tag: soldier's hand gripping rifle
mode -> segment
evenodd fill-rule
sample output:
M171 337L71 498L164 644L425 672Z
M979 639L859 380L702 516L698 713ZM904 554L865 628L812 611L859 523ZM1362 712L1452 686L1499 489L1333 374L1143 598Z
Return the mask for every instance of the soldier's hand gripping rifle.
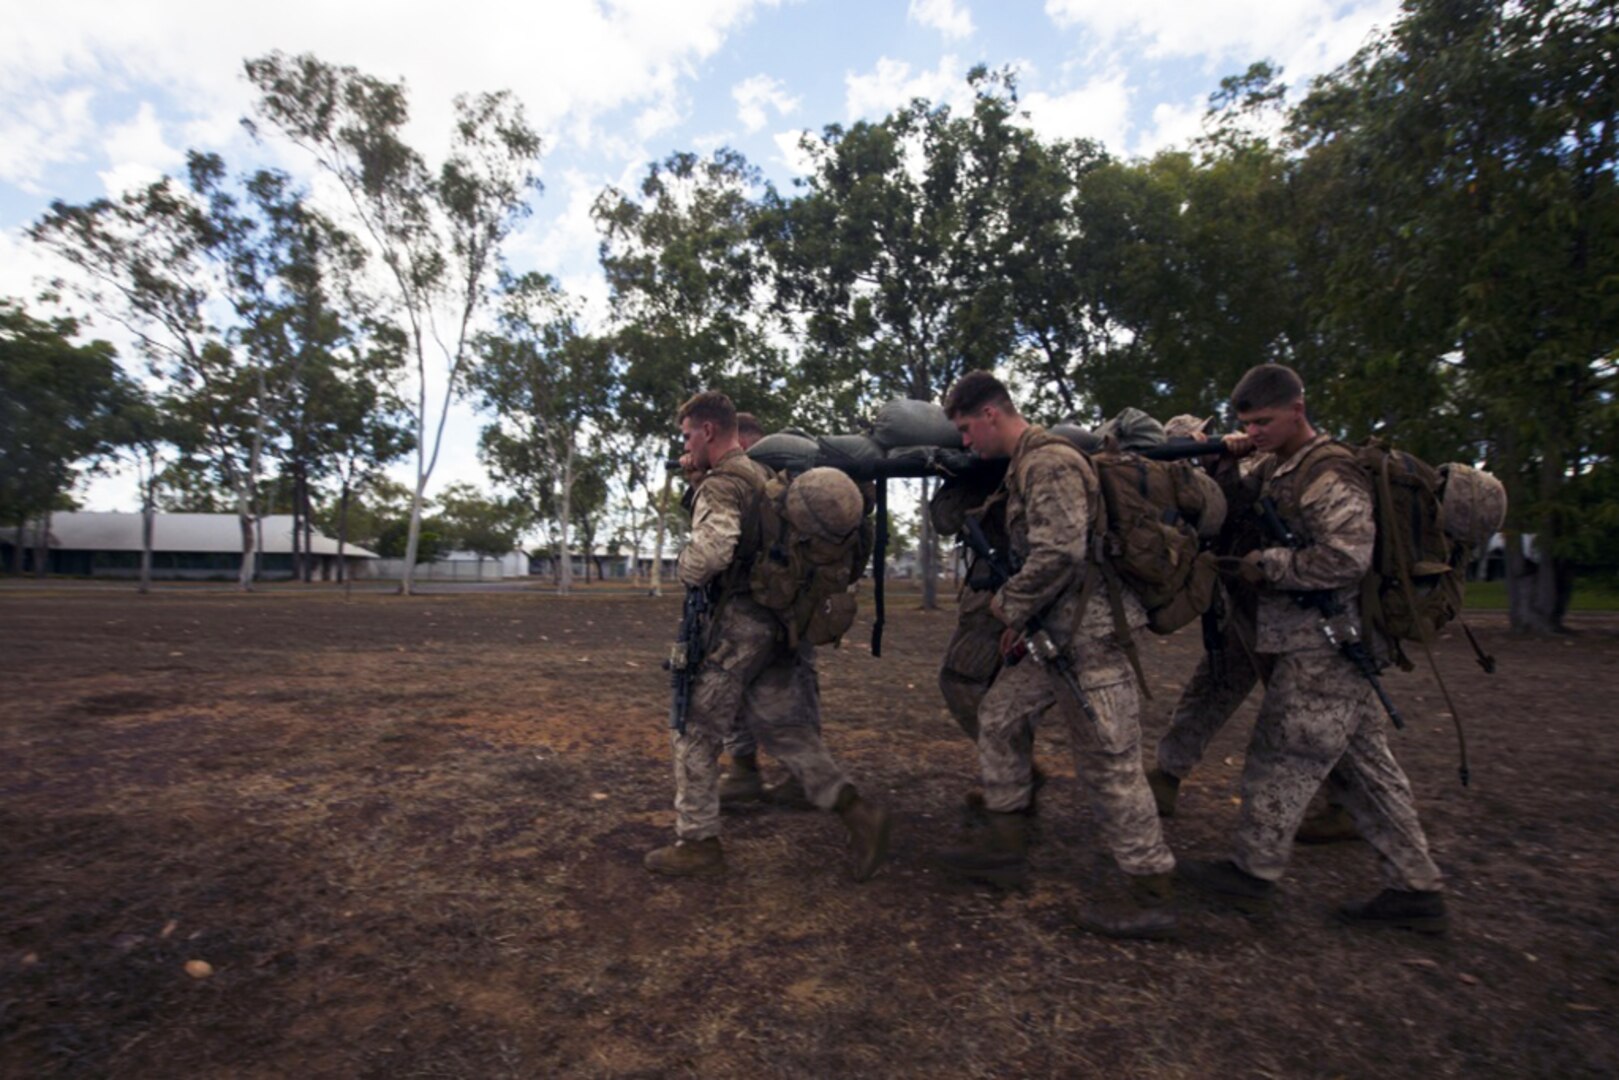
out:
M1316 611L1320 617L1320 628L1325 638L1345 656L1367 680L1396 728L1404 729L1404 720L1385 690L1379 677L1379 665L1361 636L1359 628L1332 590L1291 591L1292 599L1302 608ZM1305 541L1288 526L1279 513L1274 498L1266 496L1256 504L1266 533L1277 542L1295 551L1306 547Z
M1042 618L1037 614L1026 620L1023 630L1028 655L1037 663L1055 672L1063 680L1086 717L1094 725L1099 725L1100 721L1088 696L1081 686L1069 658L1056 644L1044 626ZM988 570L991 590L999 590L1015 573L1007 559L990 545L977 518L967 514L964 526L964 542ZM1004 658L1008 665L1015 665L1021 658L1020 653Z
M707 642L709 599L706 587L687 586L682 616L676 640L664 665L670 673L671 683L670 727L677 733L684 734L693 685L704 658Z

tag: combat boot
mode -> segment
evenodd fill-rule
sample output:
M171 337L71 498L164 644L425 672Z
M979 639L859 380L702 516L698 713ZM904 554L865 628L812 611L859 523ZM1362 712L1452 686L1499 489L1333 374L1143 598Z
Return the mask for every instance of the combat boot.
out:
M1444 934L1448 928L1448 918L1443 893L1436 891L1409 891L1386 888L1370 901L1347 903L1339 908L1338 918L1347 924L1366 927L1394 927L1432 935Z
M1174 817L1181 779L1158 768L1153 768L1145 774L1156 804L1158 816L1165 818Z
M1146 940L1161 940L1177 936L1178 919L1169 907L1174 895L1173 876L1166 873L1154 875L1131 875L1126 877L1127 890L1124 896L1116 900L1088 904L1075 915L1075 922L1080 928L1099 935L1118 938Z
M871 878L887 857L891 823L890 815L887 809L862 798L854 787L846 784L840 791L834 808L848 832L851 861L851 875L855 881L862 882Z
M780 808L794 810L814 810L815 806L808 797L802 783L797 777L789 775L788 778L778 783L764 785L761 798L765 801Z
M719 797L722 804L760 800L763 795L763 782L755 753L733 755L729 765L720 780Z
M1224 902L1247 914L1263 914L1268 913L1275 888L1274 883L1256 877L1243 870L1230 861L1180 860L1176 867L1180 877L1199 891Z
M986 824L988 812L984 792L980 789L971 789L964 798L964 824L969 828L980 828ZM1048 781L1048 777L1037 765L1031 768L1030 802L1021 813L1031 820L1038 816L1039 798L1042 790Z
M1027 846L1028 818L1023 812L1002 813L986 811L986 827L975 834L970 843L958 848L943 849L934 853L931 861L941 869L956 876L1004 887L1015 888L1023 886L1027 879Z
M1362 840L1352 817L1344 807L1329 804L1321 812L1306 818L1295 833L1295 842L1313 845Z
M698 840L678 840L673 844L649 852L644 858L644 865L649 871L663 875L680 877L713 876L723 874L725 867L722 847L718 837L711 837Z

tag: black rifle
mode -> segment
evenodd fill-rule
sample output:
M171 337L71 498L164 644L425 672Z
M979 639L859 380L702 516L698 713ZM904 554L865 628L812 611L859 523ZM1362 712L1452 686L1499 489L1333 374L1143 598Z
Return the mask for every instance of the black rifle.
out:
M1379 677L1379 665L1361 636L1359 628L1333 590L1302 590L1289 593L1301 608L1317 611L1321 618L1320 629L1327 640L1343 654L1369 682L1396 729L1404 729L1403 718L1383 687ZM1295 551L1306 547L1307 543L1287 525L1279 513L1274 497L1266 496L1259 500L1257 507L1266 532L1279 543Z
M1086 717L1094 725L1099 725L1100 721L1088 696L1080 685L1069 658L1056 644L1044 626L1042 617L1037 614L1026 620L1023 629L1027 652L1037 663L1057 673L1067 686ZM989 572L989 588L997 590L1010 579L1014 573L1008 561L990 545L978 519L969 515L965 517L964 540L970 550L976 554ZM1005 658L1008 665L1016 664L1021 657L1014 655Z
M693 685L704 658L707 641L707 626L710 603L706 588L687 586L682 616L677 637L665 666L670 673L672 693L670 711L670 727L679 734L684 734Z

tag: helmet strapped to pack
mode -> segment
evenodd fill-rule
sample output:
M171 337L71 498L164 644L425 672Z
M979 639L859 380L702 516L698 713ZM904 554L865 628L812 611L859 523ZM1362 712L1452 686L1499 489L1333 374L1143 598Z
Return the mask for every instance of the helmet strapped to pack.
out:
M852 625L857 605L850 587L858 581L873 550L871 526L865 512L865 500L855 482L839 469L817 466L793 478L782 472L766 481L758 503L757 524L758 545L749 568L748 581L753 600L780 616L791 648L804 641L814 645L836 643Z

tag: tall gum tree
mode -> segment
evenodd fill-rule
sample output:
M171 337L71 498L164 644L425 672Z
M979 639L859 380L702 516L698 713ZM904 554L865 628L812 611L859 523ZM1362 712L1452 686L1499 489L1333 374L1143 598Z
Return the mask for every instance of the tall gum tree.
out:
M895 396L935 402L968 369L993 367L1010 349L1015 330L996 263L997 240L1005 226L1004 192L1012 143L1007 121L1015 108L1015 88L1003 77L977 69L969 75L976 94L971 111L960 117L919 99L878 122L829 127L800 141L813 166L794 197L767 192L758 228L776 271L777 306L800 318L806 334L798 377L825 399L820 412L831 421L846 421ZM937 606L937 547L928 516L924 515L921 542L924 607Z
M464 389L469 368L477 360L472 340L498 269L500 246L530 209L529 197L541 187L535 168L542 142L526 121L521 105L507 91L457 97L449 156L435 170L401 136L409 114L405 87L306 54L293 57L274 52L245 62L246 76L259 92L255 114L309 154L345 191L361 234L385 268L386 296L402 321L416 373L415 427L417 464L401 593L412 592L425 491L436 465L451 404ZM430 355L441 386L430 402Z
M1619 191L1615 185L1616 125L1619 121L1619 12L1607 0L1407 0L1398 21L1342 68L1317 83L1295 112L1292 127L1307 171L1336 192L1335 212L1353 215L1356 227L1340 233L1324 297L1335 319L1362 327L1387 369L1448 365L1470 415L1470 441L1508 485L1512 503L1507 546L1511 624L1519 632L1560 630L1569 597L1579 522L1571 493L1596 470L1611 468L1611 404L1619 371L1619 310L1612 285L1619 277ZM1535 535L1533 566L1516 538L1520 532Z
M601 234L600 261L609 287L614 324L613 341L624 370L618 422L649 459L637 469L647 486L646 500L656 516L651 590L658 595L674 475L660 465L670 454L675 414L682 401L701 389L725 390L743 411L768 412L787 391L783 353L770 340L755 310L761 271L759 246L752 234L758 173L738 152L722 148L707 157L682 152L649 166L635 194L611 188L600 194L592 211Z

